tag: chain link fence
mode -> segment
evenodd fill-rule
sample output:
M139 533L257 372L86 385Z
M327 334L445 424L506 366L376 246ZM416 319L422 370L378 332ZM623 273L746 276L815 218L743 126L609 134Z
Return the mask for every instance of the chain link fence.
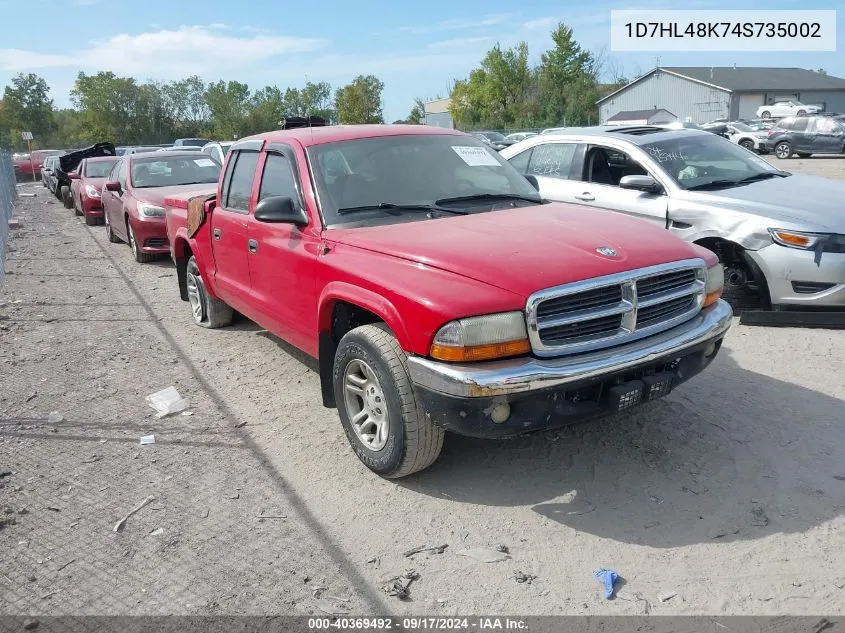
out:
M5 263L6 247L9 229L9 223L17 196L16 183L12 155L4 150L0 150L0 283L5 278Z

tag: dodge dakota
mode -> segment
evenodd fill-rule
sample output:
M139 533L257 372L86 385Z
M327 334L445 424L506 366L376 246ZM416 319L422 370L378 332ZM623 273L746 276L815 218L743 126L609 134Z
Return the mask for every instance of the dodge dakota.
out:
M663 396L705 368L716 356L731 322L731 308L720 298L725 276L715 254L647 222L608 211L542 200L535 179L523 176L486 144L460 132L423 126L361 125L294 128L244 138L230 147L217 188L164 198L165 222L181 294L198 326L213 328L229 325L235 310L318 360L324 407L336 408L353 451L370 470L384 477L402 477L430 466L440 453L445 431L483 438L511 437L628 409Z

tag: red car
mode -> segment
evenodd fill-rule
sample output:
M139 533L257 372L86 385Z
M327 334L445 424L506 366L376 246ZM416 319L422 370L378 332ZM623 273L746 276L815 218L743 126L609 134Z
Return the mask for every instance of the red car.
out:
M189 303L195 324L211 328L229 325L235 310L318 360L324 406L336 407L351 448L368 468L385 477L402 477L430 466L441 451L445 430L474 437L500 438L540 431L631 407L661 397L707 367L713 361L732 322L732 309L720 298L725 276L716 254L647 222L599 209L542 200L536 180L523 176L489 146L461 132L426 126L356 125L283 130L241 139L230 148L216 194L170 196L166 202L168 231L182 299Z
M168 152L125 155L115 163L101 191L101 197L107 234L111 242L128 242L137 262L147 262L160 255L170 253L166 231L164 202L165 196L196 191L199 185L217 182L222 167L212 159L197 152Z
M83 159L76 171L67 175L71 179L70 191L74 210L78 216L84 216L85 222L89 226L98 224L103 217L103 208L101 198L101 190L111 170L119 159L115 157L98 157Z
M16 180L25 182L30 181L35 182L40 178L42 165L45 159L50 156L58 156L64 153L62 150L35 150L30 154L16 154L13 158L13 164Z

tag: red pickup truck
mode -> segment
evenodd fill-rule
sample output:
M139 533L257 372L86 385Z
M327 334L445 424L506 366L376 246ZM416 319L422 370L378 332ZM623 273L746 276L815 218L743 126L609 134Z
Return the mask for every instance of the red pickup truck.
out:
M731 324L731 309L720 297L725 277L715 254L643 221L607 211L541 200L535 184L479 141L460 132L423 126L321 126L272 132L240 140L230 148L217 190L165 199L168 236L182 299L189 302L195 323L212 328L229 325L234 309L318 360L324 406L337 408L347 437L362 463L384 477L402 477L430 466L440 453L445 430L481 438L511 437L625 409L662 396L706 367L714 359Z

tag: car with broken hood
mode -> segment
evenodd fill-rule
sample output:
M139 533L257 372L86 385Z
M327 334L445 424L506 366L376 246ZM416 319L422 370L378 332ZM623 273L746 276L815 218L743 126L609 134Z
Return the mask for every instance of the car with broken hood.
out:
M317 360L324 406L338 408L340 422L355 454L370 470L386 477L402 477L430 466L441 451L445 431L483 438L513 437L624 410L661 396L710 365L731 325L731 309L721 298L724 274L715 254L639 219L573 205L543 201L531 180L522 176L486 144L470 135L435 127L399 124L310 127L269 132L240 140L230 147L216 191L169 196L165 200L168 237L180 294L197 326L216 329L230 324L235 310Z
M602 214L608 209L642 219L717 253L726 269L726 296L740 309L754 305L776 309L831 310L845 309L845 215L842 211L845 182L785 171L718 135L690 129L668 131L652 126L574 128L564 133L531 138L501 152L520 172L537 177L542 195L550 200L579 204Z
M107 142L101 142L88 147L63 154L55 165L52 173L56 179L55 196L69 209L73 207L73 201L71 195L71 174L75 173L80 163L85 159L99 157L116 157L116 149L113 143Z
M72 205L77 216L83 216L86 224L90 226L100 223L103 218L103 210L101 198L101 190L109 173L118 160L118 156L108 156L104 157L92 157L83 159L75 171L69 174Z
M169 151L148 153L126 154L114 164L101 190L104 223L109 241L113 243L123 242L128 243L137 262L144 263L170 252L166 233L164 201L167 196L194 191L206 184L217 182L221 167L215 160L198 152L188 151Z

